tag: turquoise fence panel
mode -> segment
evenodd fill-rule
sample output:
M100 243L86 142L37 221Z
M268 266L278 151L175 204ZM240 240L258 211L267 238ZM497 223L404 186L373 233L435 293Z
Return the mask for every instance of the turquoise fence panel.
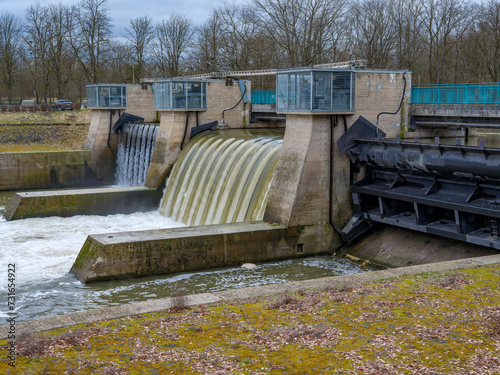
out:
M251 95L251 102L254 104L275 104L276 102L276 90L252 90Z
M477 83L475 84L436 85L416 85L412 86L412 104L495 104L499 105L500 95L500 83Z

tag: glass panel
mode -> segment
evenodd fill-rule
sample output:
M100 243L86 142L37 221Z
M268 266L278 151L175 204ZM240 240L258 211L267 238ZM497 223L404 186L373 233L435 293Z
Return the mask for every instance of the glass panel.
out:
M127 100L126 91L126 87L124 87L126 86L122 87L122 107L125 108L127 107Z
M339 72L333 72L332 75L333 104L332 108L335 111L352 111L351 104L355 98L351 95L354 94L354 90L351 92L351 73Z
M99 86L98 89L98 107L101 108L109 108L109 87L105 86Z
M277 109L278 111L282 111L287 109L288 95L288 75L286 74L278 74L277 77Z
M206 82L203 82L202 85L202 109L206 109L207 108L206 99Z
M155 109L171 109L170 90L170 82L158 82L154 84L154 87Z
M299 77L299 98L298 109L308 111L312 110L311 106L311 102L312 72L308 73L301 73Z
M185 109L186 107L186 92L184 87L184 83L176 82L172 82L172 109Z
M96 86L87 87L87 104L88 108L126 108L126 86L114 86L98 85Z
M354 73L350 73L351 81L350 89L351 91L351 96L350 111L355 111L355 103L356 93L356 74Z
M332 108L331 103L332 94L331 87L331 72L314 72L313 97L313 105L312 109L322 111L331 111Z
M97 108L97 87L87 87L87 107L90 108Z
M117 108L122 107L122 96L121 87L111 86L113 87L109 87L109 93L110 91L109 98L109 107L112 108Z
M185 85L188 103L187 104L187 108L192 109L198 109L202 108L202 88L200 83L198 82L186 82Z

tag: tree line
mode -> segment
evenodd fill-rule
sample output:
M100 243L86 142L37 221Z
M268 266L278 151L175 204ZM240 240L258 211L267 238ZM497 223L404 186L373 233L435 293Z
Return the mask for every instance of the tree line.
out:
M154 23L150 16L141 16L130 20L123 35L113 35L108 0L81 0L73 5L55 3L44 6L37 4L28 7L22 19L8 12L0 13L0 99L13 104L23 98L37 98L38 102L49 102L55 98L81 99L85 97L85 86L90 83L137 83L144 77L169 77L227 70L249 70L292 67L358 59L366 60L368 69L407 69L413 72L413 84L435 84L500 81L500 0L479 4L472 0L249 0L245 5L228 4L213 10L203 24L196 26L188 16L173 13L167 18ZM254 88L272 88L274 83L272 78L254 78Z

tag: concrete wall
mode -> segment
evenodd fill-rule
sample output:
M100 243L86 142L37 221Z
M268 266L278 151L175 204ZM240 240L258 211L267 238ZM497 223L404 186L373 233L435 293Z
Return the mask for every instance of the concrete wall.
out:
M92 118L85 146L88 149L92 151L92 164L97 175L102 182L106 184L113 184L115 180L114 174L116 167L116 158L118 137L111 129L114 123L118 120L120 113L116 110L100 110L92 109Z
M241 98L241 92L238 84L235 80L232 85L226 85L226 81L217 80L207 82L207 110L200 113L200 124L206 123L214 121L222 122L222 110L233 107ZM230 128L244 128L249 126L251 102L251 81L245 81L246 93L248 99L248 103L241 102L236 108L230 111L226 111L224 115L226 126Z
M0 190L46 189L55 188L74 187L95 186L101 184L97 178L91 167L92 163L92 156L90 151L49 151L47 152L28 152L0 153Z
M151 86L147 85L132 85L127 87L127 109L123 111L137 116L143 117L145 122L156 122L156 112L154 108L154 94Z
M157 190L138 187L116 187L114 188L104 188L73 190L65 190L18 193L12 199L5 213L6 220L14 220L37 217L45 217L54 216L67 217L77 215L98 215L125 214L156 210L162 195Z
M402 267L475 257L498 254L497 250L468 243L396 227L378 225L374 228L366 235L343 249L338 255L343 255L348 254L355 257L369 261L374 264L386 267Z
M283 226L261 222L225 224L133 232L116 233L111 236L107 234L89 236L70 271L83 283L130 277L150 276L231 266L239 266L244 263L269 261L319 253L314 249L304 251L297 247L298 232L296 228L287 228Z
M492 118L500 118L500 106L496 105L484 105L462 104L441 104L437 105L427 104L413 104L411 108L411 115L416 116L446 117L455 118L453 117Z
M354 115L354 119L349 119L350 125L361 115L376 125L377 115L382 112L395 112L398 108L403 96L403 90L404 84L402 71L397 71L391 72L362 70L357 72L356 77L356 111ZM406 73L406 86L403 105L400 111L394 115L390 115L384 114L379 117L379 128L385 132L388 137L394 137L399 134L408 126L408 117L410 106L411 80L411 73Z

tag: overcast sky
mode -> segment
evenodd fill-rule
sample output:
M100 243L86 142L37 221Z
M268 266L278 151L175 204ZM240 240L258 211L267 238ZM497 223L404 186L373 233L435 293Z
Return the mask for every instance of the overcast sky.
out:
M212 10L221 6L226 2L246 3L246 0L232 0L228 1L222 0L121 0L108 0L108 5L113 23L115 36L119 37L123 35L125 27L129 26L129 20L141 16L148 15L155 21L168 17L172 13L184 15L192 20L195 25L201 25L209 16ZM24 17L26 9L31 5L38 3L43 6L52 3L57 3L57 0L0 0L0 12L6 11L11 12L20 17ZM77 4L79 0L60 0L61 3L70 5Z

